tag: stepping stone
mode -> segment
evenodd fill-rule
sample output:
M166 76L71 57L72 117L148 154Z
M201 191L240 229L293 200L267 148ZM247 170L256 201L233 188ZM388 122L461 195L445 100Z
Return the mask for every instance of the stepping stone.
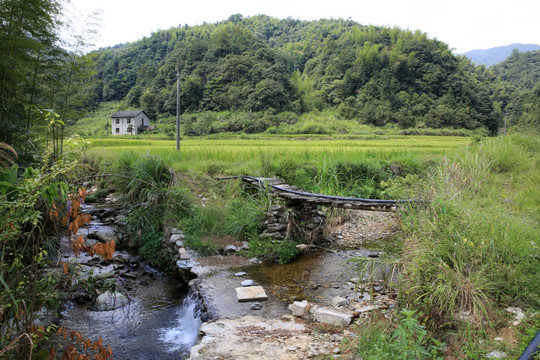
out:
M236 288L237 297L239 302L247 302L252 301L267 300L267 295L262 286L252 286L248 287L240 287Z
M248 287L253 285L254 281L252 280L245 280L241 282L242 287Z
M238 272L234 274L235 276L240 277L244 276L248 273L244 272Z

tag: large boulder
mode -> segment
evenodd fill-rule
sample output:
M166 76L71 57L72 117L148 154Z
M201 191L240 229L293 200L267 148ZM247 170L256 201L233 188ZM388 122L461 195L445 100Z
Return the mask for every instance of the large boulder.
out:
M95 307L97 311L105 311L114 310L122 307L128 304L128 298L123 293L117 292L106 291L106 292L100 295L96 300Z
M112 227L106 226L96 225L88 228L87 238L97 240L104 243L107 243L113 240L116 242L117 240L116 230Z

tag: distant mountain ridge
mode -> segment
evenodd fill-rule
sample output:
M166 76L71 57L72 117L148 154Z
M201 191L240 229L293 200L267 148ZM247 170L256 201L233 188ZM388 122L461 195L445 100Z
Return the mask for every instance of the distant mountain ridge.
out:
M527 44L515 43L510 45L495 47L487 49L477 49L466 52L463 54L471 59L475 64L480 65L491 66L499 63L507 59L515 48L520 52L526 52L531 51L540 50L540 45L534 44Z

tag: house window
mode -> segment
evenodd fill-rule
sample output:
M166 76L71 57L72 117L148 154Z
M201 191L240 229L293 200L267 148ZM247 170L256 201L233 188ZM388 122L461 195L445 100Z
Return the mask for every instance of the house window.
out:
M120 123L120 119L116 119L116 124L119 124Z
M120 128L116 128L116 133L120 133Z
M131 123L131 119L127 119L127 124L130 124Z

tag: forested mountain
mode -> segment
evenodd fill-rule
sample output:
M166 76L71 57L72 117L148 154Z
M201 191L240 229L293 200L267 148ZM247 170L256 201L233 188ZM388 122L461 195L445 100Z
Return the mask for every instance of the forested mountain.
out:
M514 44L486 49L477 49L469 51L463 54L471 59L475 64L480 65L491 66L499 63L503 61L509 57L514 50L518 50L520 52L527 52L531 51L540 50L540 45L534 44L526 44L514 43Z
M540 129L540 51L520 52L514 50L510 56L504 61L499 64L495 65L492 69L501 81L496 91L496 98L500 103L502 108L508 111L508 116L511 124L519 124L531 128Z
M175 114L176 88L176 74L178 67L182 75L182 110L186 112L231 110L235 111L275 113L290 111L298 113L334 108L341 116L369 124L382 125L396 123L403 127L415 126L475 128L483 126L495 133L503 114L492 99L494 74L481 67L474 66L467 58L453 55L446 43L428 38L425 33L384 27L364 26L349 20L302 21L289 18L280 20L263 15L245 18L238 14L220 23L180 27L158 32L137 42L100 50L92 55L97 57L97 85L95 89L97 101L123 100L124 105L143 108L153 116L163 117Z

